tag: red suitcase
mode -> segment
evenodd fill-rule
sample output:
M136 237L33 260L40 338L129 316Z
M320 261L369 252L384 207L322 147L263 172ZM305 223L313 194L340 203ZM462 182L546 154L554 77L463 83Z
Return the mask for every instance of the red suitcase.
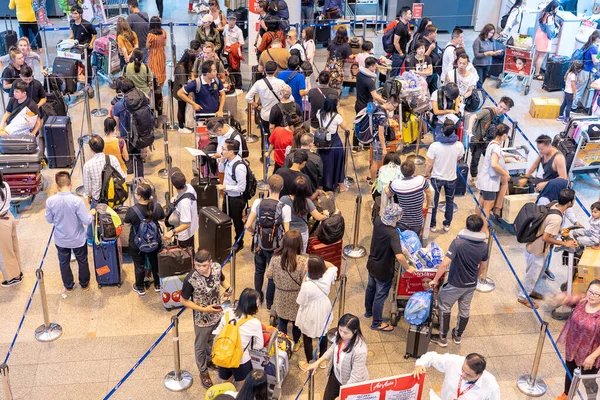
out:
M33 174L8 174L4 176L5 181L7 182L10 187L12 195L31 195L39 193L43 187L43 180L42 176L40 172Z
M342 239L330 245L326 245L320 242L316 236L314 236L309 238L307 249L307 254L316 254L322 256L325 261L331 262L334 266L338 267L338 279L342 266L342 254L343 248Z

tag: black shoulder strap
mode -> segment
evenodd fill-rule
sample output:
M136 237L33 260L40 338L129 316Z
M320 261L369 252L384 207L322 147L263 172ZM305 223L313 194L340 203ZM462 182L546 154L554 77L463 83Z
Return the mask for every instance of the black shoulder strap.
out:
M232 167L232 171L231 176L233 180L237 183L238 183L237 178L235 174L236 169L239 164L245 164L243 160L242 160L235 162Z
M454 68L454 83L458 85L457 78L457 68Z
M291 80L295 78L295 77L298 73L298 71L293 71L288 77L286 80L286 84L288 84Z
M279 97L274 90L272 86L267 77L265 77L262 79L266 82L265 83L269 89L273 94L279 102L281 101Z
M149 21L150 20L141 13L143 12L137 12L136 14L146 22L148 23Z
M175 206L182 200L187 198L193 201L196 201L196 197L191 193L185 193L175 200L173 204Z
M328 122L324 128L325 130L329 130L328 129L332 122L338 114L336 113L335 113ZM321 113L320 116L320 127L323 127L323 113Z
M286 68L287 67L282 67L273 57L270 53L268 47L265 51L267 52L267 54L271 60L277 64L278 68L282 69L280 70L285 70Z
M440 110L445 109L443 101L444 97L444 86L438 88L437 94L437 98L438 108Z

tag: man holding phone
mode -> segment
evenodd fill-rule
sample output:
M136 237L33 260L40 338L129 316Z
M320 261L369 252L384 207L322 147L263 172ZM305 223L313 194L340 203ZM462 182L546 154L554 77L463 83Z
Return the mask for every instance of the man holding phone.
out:
M195 339L195 356L202 383L205 388L213 386L208 369L217 370L211 359L211 353L214 337L213 332L222 318L222 312L220 286L224 289L223 297L228 299L232 292L232 288L223 273L221 265L213 262L211 254L206 250L202 249L195 253L194 262L194 269L188 274L183 283L180 302L184 306L193 310Z

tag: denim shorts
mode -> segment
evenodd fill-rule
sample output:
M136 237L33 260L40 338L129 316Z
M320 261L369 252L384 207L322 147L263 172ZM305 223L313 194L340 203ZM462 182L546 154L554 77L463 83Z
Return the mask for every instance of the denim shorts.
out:
M383 160L383 149L382 145L379 140L375 140L371 143L372 153L372 161L378 163L382 162Z
M482 190L480 190L480 193L484 201L495 201L497 196L497 192L488 191Z

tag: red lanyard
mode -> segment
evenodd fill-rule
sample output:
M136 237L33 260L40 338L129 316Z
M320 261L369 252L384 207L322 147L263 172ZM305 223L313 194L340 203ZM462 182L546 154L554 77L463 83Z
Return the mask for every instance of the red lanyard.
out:
M463 391L462 392L460 391L462 383L462 374L459 379L457 391L457 396L455 400L457 400L463 395L469 391L475 384L475 382L470 385Z
M340 353L342 350L342 344L341 342L338 346L337 353L337 362L335 363L339 364L340 362Z

